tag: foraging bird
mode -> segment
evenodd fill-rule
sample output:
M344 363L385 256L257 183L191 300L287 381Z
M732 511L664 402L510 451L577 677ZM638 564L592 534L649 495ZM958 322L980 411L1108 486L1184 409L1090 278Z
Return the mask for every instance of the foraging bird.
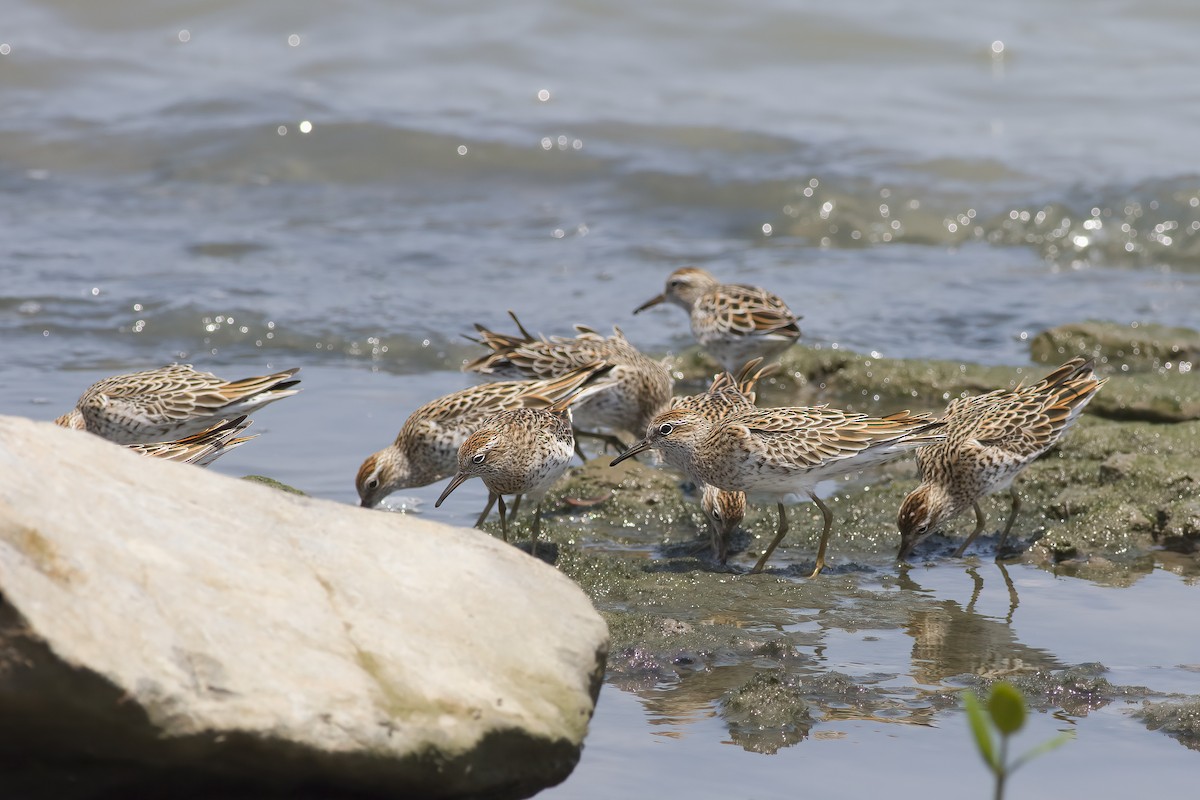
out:
M704 483L701 498L701 506L709 523L711 544L714 556L720 564L727 564L729 544L733 534L744 519L747 508L747 499L744 491L728 491L719 489Z
M733 373L744 363L754 357L771 358L783 352L800 338L799 317L791 311L780 297L759 287L737 284L721 284L707 271L693 267L684 267L673 272L668 278L664 292L650 299L634 310L635 314L667 301L688 311L693 335L700 346L705 350L728 372Z
M296 394L299 390L294 388L300 381L292 377L299 368L263 376L252 377L236 381L226 381L210 373L198 371L188 364L173 364L154 369L109 377L94 384L83 393L73 410L57 418L55 422L62 427L85 430L119 444L157 443L184 438L205 431L219 421L254 412L272 402Z
M756 370L762 362L762 358L755 358L746 363L736 377L727 372L716 375L707 391L696 395L672 397L671 409L688 409L700 413L711 422L716 422L731 414L755 407L756 395L754 388L759 380L778 371L780 365L774 364ZM730 492L704 484L702 488L701 504L709 524L714 557L722 564L726 564L729 542L733 533L744 519L747 503L744 492ZM687 471L682 462L668 461L680 471Z
M605 364L593 361L550 379L505 381L474 386L436 399L418 408L405 421L393 443L365 459L356 476L356 488L363 507L374 507L395 490L428 485L453 474L457 468L459 447L488 419L500 411L551 406L560 399L574 396L577 391L606 373L609 369ZM475 525L481 525L491 508L490 502Z
M607 338L584 326L576 325L577 337L533 337L521 324L511 310L510 316L518 327L519 335L499 334L476 324L479 339L472 339L488 348L489 352L466 365L463 369L489 375L540 378L557 377L582 365L599 361L612 367L606 378L607 389L577 401L572 410L578 435L602 439L622 450L625 446L616 435L627 432L638 436L654 416L668 406L672 395L673 380L667 368L661 363L641 353L614 327L614 335Z
M721 489L768 496L777 502L780 520L776 535L751 572L760 572L788 530L784 500L803 491L821 510L825 521L811 578L823 570L825 553L832 526L832 514L813 491L818 482L888 461L914 448L942 440L941 423L919 414L897 413L879 419L822 406L745 410L711 423L703 414L687 409L671 410L654 418L645 438L613 460L612 465L648 448L655 448L671 463L683 464L686 472L697 480Z
M503 538L508 541L505 495L527 495L536 503L531 542L531 554L535 554L541 524L542 500L550 487L566 470L576 450L571 417L571 406L579 394L598 390L594 384L576 394L566 396L547 408L524 408L499 412L491 417L463 443L458 452L458 470L435 503L436 508L461 484L472 477L480 477L489 491L489 503L498 502Z
M969 508L975 509L976 527L954 554L959 558L987 524L979 500L988 495L1008 488L1012 507L996 550L999 557L1019 511L1020 499L1013 482L1030 464L1058 441L1107 379L1097 379L1093 361L1075 357L1035 384L952 400L944 415L946 441L921 449L916 455L922 483L903 500L897 519L902 541L897 558L904 559L940 524L948 521Z

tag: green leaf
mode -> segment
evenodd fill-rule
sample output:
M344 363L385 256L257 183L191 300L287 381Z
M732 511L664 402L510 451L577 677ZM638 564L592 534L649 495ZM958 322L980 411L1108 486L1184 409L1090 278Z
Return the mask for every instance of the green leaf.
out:
M988 699L988 710L995 725L1002 735L1010 736L1016 733L1024 725L1026 714L1026 708L1023 696L1020 691L1010 684L1002 682L994 684Z
M1032 759L1047 753L1061 746L1071 740L1075 738L1075 731L1066 731L1053 738L1034 747L1030 750L1014 760L1009 771L1014 771L1021 766Z
M973 693L968 691L963 693L963 701L970 727L975 739L977 747L984 761L994 772L998 772L1001 767L998 763L992 736L987 717L978 699Z

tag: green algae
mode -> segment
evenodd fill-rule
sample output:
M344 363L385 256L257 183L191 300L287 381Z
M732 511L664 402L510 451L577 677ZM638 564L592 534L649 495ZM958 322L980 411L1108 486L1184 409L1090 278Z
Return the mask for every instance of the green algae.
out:
M1147 702L1136 714L1151 731L1163 731L1191 750L1200 750L1200 699L1191 699L1186 701L1158 702Z
M747 682L728 693L722 702L720 713L728 728L733 741L754 752L774 753L807 737L815 722L799 678L780 671L755 673Z
M886 413L906 409L939 413L951 399L1038 380L1050 371L1044 364L1019 366L985 366L938 360L896 360L852 352L843 348L795 346L781 357L782 371L759 384L759 405L811 405L827 403L852 411ZM1108 356L1106 346L1066 348L1047 362L1055 366L1077 355L1093 356L1099 350L1097 372L1110 379L1089 405L1088 412L1096 416L1129 421L1176 422L1200 419L1200 373L1193 371L1185 358L1167 362L1152 356L1136 363ZM711 366L695 349L685 352L675 364L686 391L700 391L711 374ZM1175 347L1181 352L1192 352L1188 344L1163 345L1157 352ZM1127 351L1113 345L1113 353Z
M242 478L242 480L263 485L288 493L303 496L308 494L296 488L269 477L260 475L247 475Z
M1105 707L1114 702L1140 699L1153 694L1149 688L1140 686L1124 686L1111 683L1104 675L1108 671L1103 665L1095 663L1084 663L1061 669L1041 669L1009 677L1004 679L1020 690L1032 708L1041 709L1060 709L1074 716L1085 716L1091 712ZM988 688L1000 679L992 678L972 681L979 690Z
M1042 332L1030 340L1030 353L1033 360L1043 364L1057 364L1077 355L1092 358L1112 369L1141 370L1177 369L1181 365L1191 365L1200 359L1200 332L1182 328L1143 323L1124 325L1108 322L1087 321L1055 327Z

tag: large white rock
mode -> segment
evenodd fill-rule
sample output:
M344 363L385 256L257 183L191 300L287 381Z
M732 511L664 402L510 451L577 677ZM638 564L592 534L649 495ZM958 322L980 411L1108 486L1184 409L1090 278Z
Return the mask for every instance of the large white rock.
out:
M0 745L2 755L135 765L146 781L253 780L278 791L305 785L404 796L526 796L567 776L577 760L599 687L607 645L607 627L579 588L552 568L485 534L418 519L302 497L184 465L148 459L85 434L13 417L0 417Z

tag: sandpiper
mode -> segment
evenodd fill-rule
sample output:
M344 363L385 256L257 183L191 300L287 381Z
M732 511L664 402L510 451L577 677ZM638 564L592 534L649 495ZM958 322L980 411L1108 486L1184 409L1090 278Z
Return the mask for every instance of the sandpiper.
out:
M574 393L608 371L607 365L592 361L558 377L542 380L517 380L478 385L436 399L418 408L405 421L393 443L368 457L361 466L356 477L356 488L363 507L374 507L395 490L428 485L453 474L457 468L459 447L489 418L500 411L549 406ZM490 500L475 525L481 525L495 501Z
M942 425L925 415L902 412L879 418L820 406L745 410L713 423L702 414L686 408L667 411L654 419L644 438L614 460L613 464L651 447L657 449L669 462L686 464L686 470L694 479L722 489L766 496L776 501L780 519L776 535L750 572L759 573L788 530L784 501L801 491L808 495L823 513L824 523L812 578L822 571L833 515L813 490L819 481L852 472L895 458L908 450L944 439L937 429Z
M761 288L747 285L719 283L710 273L695 267L676 269L669 277L664 292L650 299L634 310L634 314L668 301L688 311L693 334L698 343L727 371L731 373L752 357L772 358L791 346L802 335L798 323L800 317L793 313L780 297Z
M733 534L744 519L747 507L746 493L739 491L728 491L719 489L704 483L701 500L701 505L709 524L711 541L714 556L720 564L727 564L729 544Z
M759 368L762 358L755 358L745 364L736 377L727 372L717 374L706 391L696 395L672 397L671 409L686 409L695 411L714 423L733 413L754 408L756 397L754 386L762 378L778 371L780 365L774 364ZM714 556L721 564L726 563L730 538L744 518L747 502L744 492L730 492L704 484L702 488L701 504L709 523ZM686 472L686 464L673 455L667 459L672 466Z
M487 347L490 352L467 364L463 369L501 377L512 376L543 379L557 377L584 364L600 361L612 367L605 380L608 388L578 401L572 410L579 435L602 439L622 451L625 446L617 436L621 433L640 434L655 415L669 406L673 384L671 374L664 364L640 353L616 327L613 335L607 338L581 324L576 326L576 337L533 337L521 324L511 310L510 315L520 332L516 335L500 334L476 324L479 338L474 340Z
M221 420L204 431L174 440L150 443L125 444L126 448L145 456L203 466L207 466L228 451L256 437L254 436L238 436L252 423L246 414L227 420Z
M540 528L543 497L552 484L565 472L575 453L575 444L571 416L571 405L577 395L568 395L546 408L524 408L499 412L491 417L462 444L457 455L458 470L435 503L436 508L461 484L472 477L480 477L489 491L489 504L494 501L498 503L503 539L508 540L504 495L528 495L536 504L531 540L531 554L535 554ZM597 390L595 384L581 391Z
M1019 474L1060 439L1106 380L1096 378L1093 361L1075 357L1035 384L952 400L944 414L946 440L922 449L916 454L922 483L904 499L897 517L902 539L898 559L909 558L915 546L938 527L969 508L975 509L976 527L953 555L959 558L987 524L979 501L985 496L1008 488L1012 506L997 548L999 558L1020 508L1020 498L1013 482Z
M299 368L235 381L226 381L210 373L197 371L189 364L173 364L154 369L109 377L94 384L82 394L73 410L57 418L55 424L74 429L83 429L119 444L157 443L184 438L204 431L219 421L255 411L274 401L296 394L299 390L294 388L300 381L293 377Z

